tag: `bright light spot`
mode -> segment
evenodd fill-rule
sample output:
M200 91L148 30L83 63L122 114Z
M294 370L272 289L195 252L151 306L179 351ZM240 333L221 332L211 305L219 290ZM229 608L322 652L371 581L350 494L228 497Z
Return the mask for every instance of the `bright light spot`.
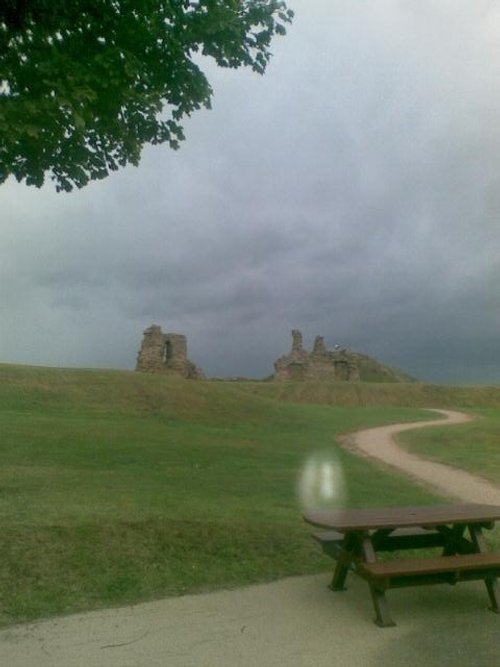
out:
M344 477L341 465L332 452L318 452L311 456L304 465L298 484L298 494L300 502L304 510L325 509L332 509L339 506L343 503L346 493Z
M321 466L321 471L320 475L321 483L320 493L321 497L329 500L333 498L335 494L335 475L332 466L327 463L323 463Z

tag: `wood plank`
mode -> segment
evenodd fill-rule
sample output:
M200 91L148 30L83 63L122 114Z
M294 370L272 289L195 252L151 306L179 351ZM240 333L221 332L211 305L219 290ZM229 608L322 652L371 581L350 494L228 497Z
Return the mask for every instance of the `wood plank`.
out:
M342 542L344 538L344 534L337 531L332 530L330 531L326 531L319 533L313 533L312 536L313 539L322 545L327 544L333 542Z
M387 578L407 575L432 574L442 572L457 572L473 570L487 570L496 567L500 568L500 552L465 554L432 558L412 559L396 559L371 563L358 562L356 570L373 578Z
M405 549L442 547L445 543L443 536L436 530L417 527L389 530L369 531L375 551L383 551L388 552ZM331 530L312 533L312 537L321 547L324 553L333 558L338 558L345 553L344 534L338 531ZM458 551L467 553L467 544ZM469 551L477 551L471 542ZM355 553L359 555L357 547Z
M465 504L444 504L440 505L353 509L345 509L329 511L316 511L306 512L303 516L305 521L318 527L334 529L341 532L419 526L427 526L431 527L449 524L467 524L474 523L486 525L500 519L500 506L464 503Z
M391 530L386 537L402 537L425 536L439 534L435 529L427 529L416 526L417 527L398 528ZM312 537L320 544L335 541L342 541L344 537L344 533L334 530L327 530L322 532L312 533Z

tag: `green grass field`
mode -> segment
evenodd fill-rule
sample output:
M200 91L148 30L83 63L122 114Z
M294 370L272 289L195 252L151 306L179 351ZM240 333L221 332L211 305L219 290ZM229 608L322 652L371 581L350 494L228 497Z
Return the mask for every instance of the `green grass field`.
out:
M243 382L198 382L126 372L53 369L0 365L0 625L53 615L271 579L323 570L329 565L309 538L309 528L303 524L295 487L309 456L326 451L336 456L346 478L345 506L412 504L438 501L435 496L338 448L334 438L341 433L380 424L428 418L430 413L413 406L405 391L427 393L427 406L432 392L416 385L330 385L298 386ZM449 405L450 396L442 387L433 405ZM475 402L472 388L463 401ZM478 388L476 401L484 401L483 390ZM490 405L499 399L491 389Z
M477 473L500 486L500 410L491 408L487 409L476 408L470 413L477 417L474 421L457 427L435 428L427 429L423 432L414 431L401 434L400 441L402 446L424 457L442 462Z

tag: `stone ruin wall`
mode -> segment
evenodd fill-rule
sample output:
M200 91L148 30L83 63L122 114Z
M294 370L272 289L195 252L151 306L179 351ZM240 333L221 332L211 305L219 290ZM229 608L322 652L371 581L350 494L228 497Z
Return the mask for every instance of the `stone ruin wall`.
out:
M327 350L322 336L316 336L312 352L308 352L304 349L302 335L299 330L292 330L292 348L289 354L281 357L274 363L275 372L272 379L279 381L359 381L360 377L359 367L354 354L337 346L332 350ZM187 341L184 335L172 333L163 333L159 325L151 325L144 333L140 350L137 357L136 370L140 372L174 374L189 379L205 379L204 373L187 358Z
M301 331L292 330L292 348L289 354L279 358L274 364L275 372L272 379L279 381L360 381L360 375L359 368L354 355L347 350L338 346L333 350L327 350L324 343L323 337L319 336L315 338L313 350L309 353L304 349Z
M144 331L141 347L137 357L136 370L141 372L174 374L189 379L203 379L205 374L198 368L187 357L187 343L185 335L170 333L163 333L160 326L152 325Z

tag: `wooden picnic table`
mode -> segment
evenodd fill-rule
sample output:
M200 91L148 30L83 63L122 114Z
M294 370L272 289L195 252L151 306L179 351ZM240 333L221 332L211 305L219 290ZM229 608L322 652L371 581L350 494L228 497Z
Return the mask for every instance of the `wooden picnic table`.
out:
M500 613L500 595L497 579L500 574L500 553L488 552L482 529L492 529L496 520L500 520L500 506L464 503L422 506L335 510L331 511L311 511L304 514L305 521L326 531L312 535L328 554L337 560L330 588L335 591L345 590L345 583L348 572L352 570L368 582L376 615L375 622L382 627L395 625L389 613L385 592L388 588L437 583L454 583L471 580L484 580L493 612ZM377 553L408 549L420 549L439 546L441 555L378 560Z

